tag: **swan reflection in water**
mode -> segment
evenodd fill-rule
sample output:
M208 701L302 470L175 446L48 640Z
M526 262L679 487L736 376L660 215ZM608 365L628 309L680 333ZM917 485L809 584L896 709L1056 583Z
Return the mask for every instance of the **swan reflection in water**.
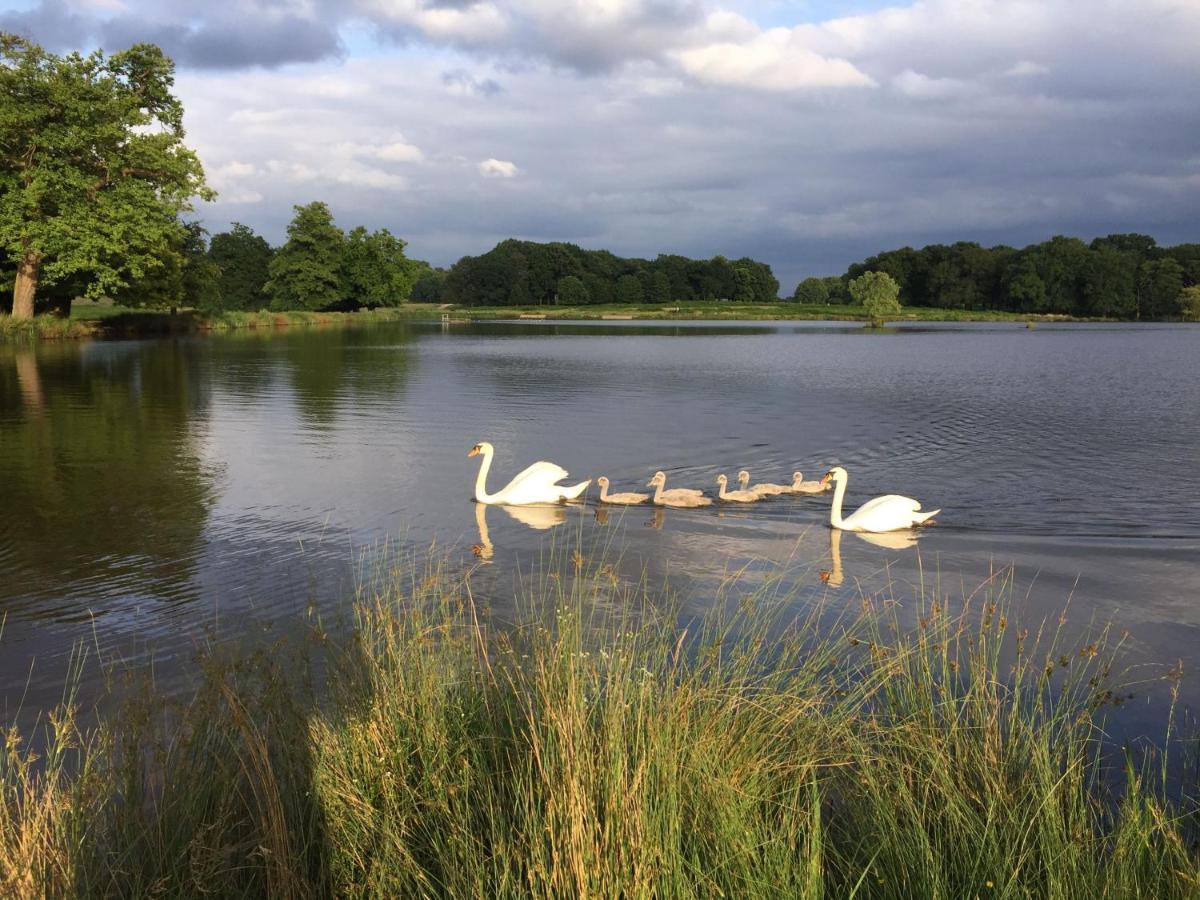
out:
M515 520L534 530L546 530L562 524L566 521L568 507L560 504L536 504L516 506L495 504ZM480 541L472 547L473 553L485 562L491 562L494 555L494 546L491 542L486 515L490 505L476 502L475 507L475 519Z
M865 542L887 550L899 551L909 549L917 545L918 537L914 529L881 533L853 532L857 537ZM841 555L841 543L843 531L835 528L830 528L830 547L829 554L832 566L832 570L822 570L819 574L822 581L831 587L840 587L845 579Z
M661 530L664 522L664 507L656 506L653 509L650 519L643 523L645 527ZM594 517L598 526L608 526L612 512L608 507L598 505L594 510ZM623 511L617 513L618 517L626 514Z

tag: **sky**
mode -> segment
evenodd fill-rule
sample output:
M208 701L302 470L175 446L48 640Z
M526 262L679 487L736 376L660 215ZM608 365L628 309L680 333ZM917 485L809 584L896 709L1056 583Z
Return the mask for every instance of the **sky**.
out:
M628 256L752 257L772 264L786 294L804 276L833 274L879 250L963 240L1024 246L1062 233L1083 237L1138 230L1166 244L1200 240L1200 0L931 0L895 4L815 0L23 0L0 0L0 29L24 34L56 53L156 42L175 59L189 145L198 150L218 199L195 213L214 234L238 220L280 244L295 204L325 200L341 227L387 228L409 242L408 254L443 266L509 238L567 241Z

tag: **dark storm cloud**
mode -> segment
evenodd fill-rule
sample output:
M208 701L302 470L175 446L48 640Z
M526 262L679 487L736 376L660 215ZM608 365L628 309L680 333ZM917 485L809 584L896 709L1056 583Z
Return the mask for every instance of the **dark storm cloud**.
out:
M360 0L363 15L376 24L381 35L405 45L419 40L468 50L519 66L534 60L592 75L608 72L630 61L658 60L703 24L708 10L699 0L648 0L604 5L582 0L521 0L509 3L474 0L413 0L393 4ZM443 11L457 14L452 20L438 14Z
M108 15L94 10L87 14L76 11L60 0L45 0L32 10L0 13L0 29L18 33L55 52L99 46L110 52L141 42L155 43L164 49L180 66L204 69L236 69L257 66L272 68L288 63L340 58L345 55L335 16L312 18L287 13L287 7L264 4L236 19L222 17L219 4L180 4L173 7L149 6L147 11ZM175 14L170 18L162 17L168 9Z
M29 10L0 12L0 30L17 34L40 45L53 52L80 49L89 37L89 24L86 19L72 12L65 3L54 0L45 0L38 6Z
M105 46L122 47L139 42L150 42L160 46L181 65L202 69L238 69L256 66L271 68L288 63L311 62L343 56L344 51L335 27L301 18L287 18L257 23L218 21L204 22L195 27L147 22L140 17L123 16L103 22L100 28Z

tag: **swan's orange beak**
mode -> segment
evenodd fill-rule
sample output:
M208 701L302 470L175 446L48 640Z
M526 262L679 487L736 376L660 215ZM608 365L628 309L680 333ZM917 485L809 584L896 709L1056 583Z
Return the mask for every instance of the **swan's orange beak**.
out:
M480 446L476 445L468 452L467 457L470 458L475 456L480 453Z
M832 479L832 472L828 472L821 478L820 484L823 486L827 485Z

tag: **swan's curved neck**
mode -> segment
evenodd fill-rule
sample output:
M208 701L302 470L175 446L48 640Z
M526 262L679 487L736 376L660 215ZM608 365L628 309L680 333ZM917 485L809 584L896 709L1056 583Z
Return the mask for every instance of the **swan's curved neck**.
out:
M665 479L660 481L655 482L655 490L652 503L661 503L662 494L664 489Z
M482 451L482 463L478 472L475 487L475 500L480 503L488 503L493 499L486 489L486 480L493 457L493 451L490 447Z
M719 491L718 495L719 499L727 499L727 483L719 483Z
M843 524L842 509L843 498L846 488L847 478L838 478L835 483L835 491L830 513L830 523L833 528L841 528Z
M608 498L608 483L604 484L601 484L600 488L599 501L602 502L606 501Z

